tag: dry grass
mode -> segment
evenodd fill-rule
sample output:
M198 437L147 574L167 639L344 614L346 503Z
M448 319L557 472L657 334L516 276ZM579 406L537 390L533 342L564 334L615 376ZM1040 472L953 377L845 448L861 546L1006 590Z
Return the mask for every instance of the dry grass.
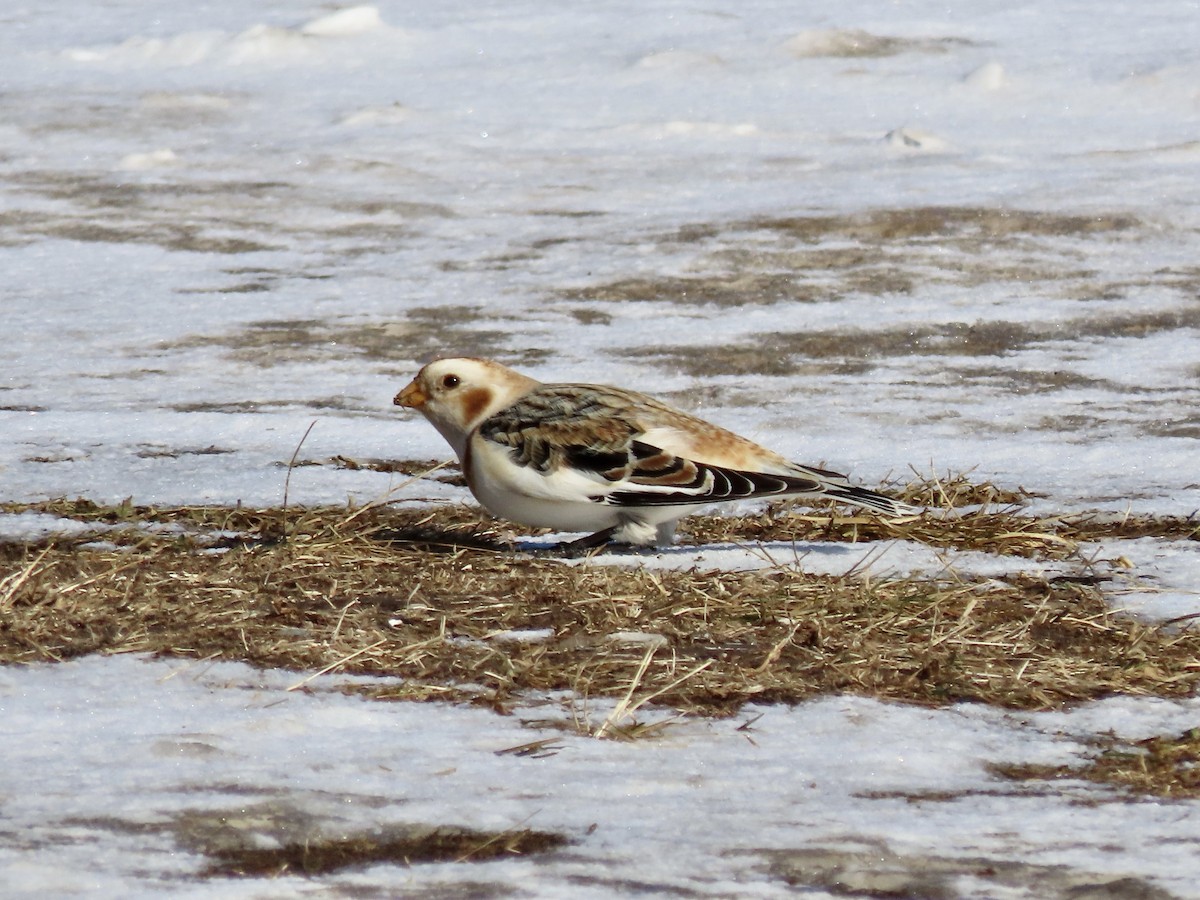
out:
M504 711L526 694L568 689L580 697L608 697L629 713L649 700L687 712L727 715L747 701L794 702L833 691L933 705L975 700L1012 708L1041 709L1116 693L1186 697L1200 678L1200 633L1153 626L1112 612L1097 584L1074 578L869 580L808 574L788 566L748 572L651 570L639 566L576 564L511 550L493 525L466 508L258 510L224 508L97 507L83 500L20 506L113 527L99 536L0 546L0 662L15 663L64 659L90 653L142 652L294 669L396 676L401 680L363 690L379 698L468 700ZM1195 539L1196 523L1182 520L1066 521L976 511L952 520L930 516L888 523L862 516L813 515L691 519L692 538L731 540L860 540L901 538L1058 559L1078 540L1129 532ZM995 489L941 485L945 495L975 500Z
M1200 530L1200 522L1192 518L1133 516L1120 520L1099 519L1087 516L1039 517L1018 515L1010 511L980 509L945 518L931 516L885 521L869 515L807 514L780 515L775 511L734 519L703 517L686 521L688 540L696 543L770 541L819 541L860 542L894 540L908 540L939 548L979 551L1001 556L1059 560L1076 556L1082 543L1114 538L1157 537L1195 540Z
M480 861L545 852L567 845L567 839L559 834L526 829L490 833L453 826L435 826L410 825L392 827L350 836L309 838L276 846L199 846L212 860L201 876L279 877L285 874L317 875L380 864L409 865L428 862L457 862Z
M1192 728L1178 736L1156 736L1138 741L1123 741L1110 736L1098 739L1101 749L1084 766L994 765L989 768L996 774L1012 780L1036 780L1081 779L1122 789L1125 793L1169 799L1200 799L1200 728Z
M1082 543L1117 538L1155 537L1200 540L1200 520L1194 517L1069 515L1065 516L1032 516L1021 513L1020 506L1035 495L1021 489L1004 489L988 482L976 483L960 475L916 480L894 493L900 500L933 511L922 516L897 519L881 519L871 515L843 515L830 506L827 512L792 513L793 501L780 502L759 515L736 517L701 517L685 520L686 540L696 543L818 541L854 542L907 540L933 547L1048 560L1064 560L1076 555Z

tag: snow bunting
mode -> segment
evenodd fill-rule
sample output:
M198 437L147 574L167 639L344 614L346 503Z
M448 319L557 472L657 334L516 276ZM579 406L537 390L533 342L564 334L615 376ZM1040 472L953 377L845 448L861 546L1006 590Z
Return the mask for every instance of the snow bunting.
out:
M635 391L591 384L544 384L491 361L474 358L448 358L428 363L394 399L396 405L419 410L454 448L472 494L493 515L523 524L591 534L568 546L587 549L608 543L669 544L678 519L713 502L764 497L826 497L896 516L914 511L900 502L849 483L841 474L798 464L733 433Z

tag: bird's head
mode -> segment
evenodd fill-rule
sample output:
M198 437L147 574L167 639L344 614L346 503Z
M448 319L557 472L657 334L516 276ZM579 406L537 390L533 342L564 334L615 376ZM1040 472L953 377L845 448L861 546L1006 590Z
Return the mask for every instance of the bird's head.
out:
M537 386L538 382L490 360L464 357L435 360L423 367L409 384L395 396L394 403L399 406L419 410L432 423L454 448L461 458L467 437L474 428L491 415L510 405Z

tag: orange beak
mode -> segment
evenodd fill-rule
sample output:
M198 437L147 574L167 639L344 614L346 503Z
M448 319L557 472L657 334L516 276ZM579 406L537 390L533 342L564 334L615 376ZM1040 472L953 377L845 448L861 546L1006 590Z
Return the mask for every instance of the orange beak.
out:
M418 385L415 379L396 395L393 401L395 405L408 408L419 409L427 402L428 398Z

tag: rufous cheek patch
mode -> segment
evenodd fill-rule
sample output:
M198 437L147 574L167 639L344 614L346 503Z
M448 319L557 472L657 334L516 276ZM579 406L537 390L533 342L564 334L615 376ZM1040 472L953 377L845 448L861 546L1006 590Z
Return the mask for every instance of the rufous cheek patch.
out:
M487 408L492 398L492 392L486 388L473 388L464 392L461 397L464 423L474 423Z

